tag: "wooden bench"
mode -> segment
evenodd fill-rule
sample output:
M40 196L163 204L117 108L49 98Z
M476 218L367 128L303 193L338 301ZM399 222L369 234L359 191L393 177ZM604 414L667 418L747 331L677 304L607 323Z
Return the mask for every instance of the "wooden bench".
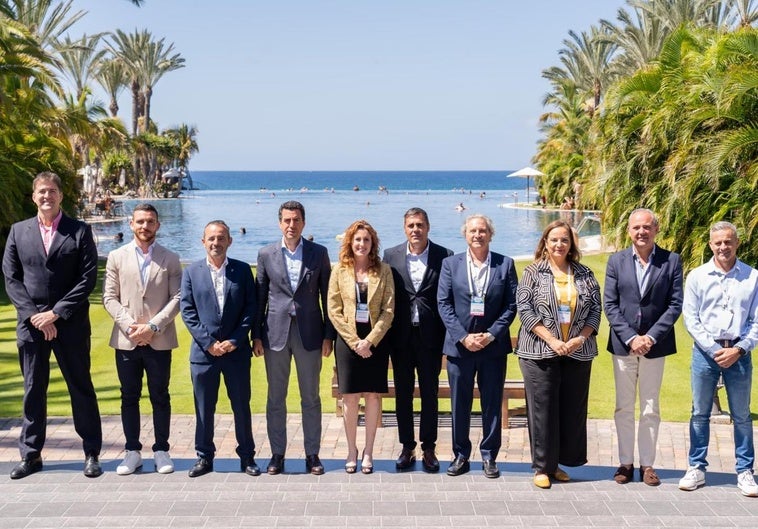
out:
M525 390L523 380L511 379L506 379L503 388L502 417L502 422L503 428L509 428L509 418L511 414L510 400L525 400ZM342 417L342 397L339 391L337 377L336 366L335 366L332 379L332 395L336 400L336 416ZM438 399L451 399L451 392L448 380L440 378L439 386ZM380 409L382 409L382 402L383 398L395 398L395 388L393 378L390 376L388 380L388 391L380 395ZM414 398L420 398L420 392L417 379L414 390ZM524 414L525 410L525 406L520 406L513 409L514 413ZM478 387L475 382L474 391L474 398L479 399L480 395ZM443 355L442 364L442 369L446 370L446 356ZM383 426L380 414L379 423L379 427ZM516 337L511 339L515 347Z

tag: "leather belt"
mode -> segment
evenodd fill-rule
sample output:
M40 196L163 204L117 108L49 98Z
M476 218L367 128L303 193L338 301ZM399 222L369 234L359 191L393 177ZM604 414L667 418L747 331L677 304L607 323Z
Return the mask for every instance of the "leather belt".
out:
M735 345L740 341L740 337L735 339L723 339L715 340L715 342L723 348L728 348L735 347Z

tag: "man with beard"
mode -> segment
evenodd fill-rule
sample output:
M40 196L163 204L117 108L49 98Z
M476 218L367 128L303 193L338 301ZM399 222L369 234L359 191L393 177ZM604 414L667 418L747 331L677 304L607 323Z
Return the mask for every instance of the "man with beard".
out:
M142 467L140 432L140 399L142 392L143 372L147 378L148 391L152 407L155 439L152 447L156 472L164 474L173 472L174 466L168 453L171 410L169 387L172 349L178 346L177 335L174 320L179 311L179 300L182 272L178 255L155 242L160 225L157 211L152 204L139 204L134 209L129 223L134 236L133 241L110 253L107 260L103 298L105 308L114 320L110 344L115 350L117 372L121 386L121 408L122 424L126 440L124 461L117 467L117 475L131 474Z

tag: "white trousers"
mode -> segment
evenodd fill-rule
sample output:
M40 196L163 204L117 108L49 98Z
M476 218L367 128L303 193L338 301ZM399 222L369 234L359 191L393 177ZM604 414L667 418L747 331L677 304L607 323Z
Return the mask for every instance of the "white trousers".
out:
M624 465L630 465L634 463L635 440L635 396L639 394L640 415L637 436L640 466L654 466L660 420L659 400L665 362L665 357L651 359L641 356L631 354L627 356L613 355L613 362L616 393L616 407L614 417L618 440L619 462Z

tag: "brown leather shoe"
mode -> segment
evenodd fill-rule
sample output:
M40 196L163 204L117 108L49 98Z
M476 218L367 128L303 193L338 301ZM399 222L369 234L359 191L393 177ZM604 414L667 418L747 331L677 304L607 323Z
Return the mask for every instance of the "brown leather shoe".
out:
M628 483L633 480L634 470L633 465L628 466L620 465L616 471L614 475L614 481L619 484L624 484Z
M423 450L422 463L423 470L426 472L433 473L439 472L440 469L440 465L435 453L434 449L426 449L428 450Z
M401 452L396 462L396 470L407 470L412 467L416 460L414 450L404 447Z
M641 479L646 485L653 486L658 486L661 482L655 471L650 465L646 467L640 467L640 475Z

